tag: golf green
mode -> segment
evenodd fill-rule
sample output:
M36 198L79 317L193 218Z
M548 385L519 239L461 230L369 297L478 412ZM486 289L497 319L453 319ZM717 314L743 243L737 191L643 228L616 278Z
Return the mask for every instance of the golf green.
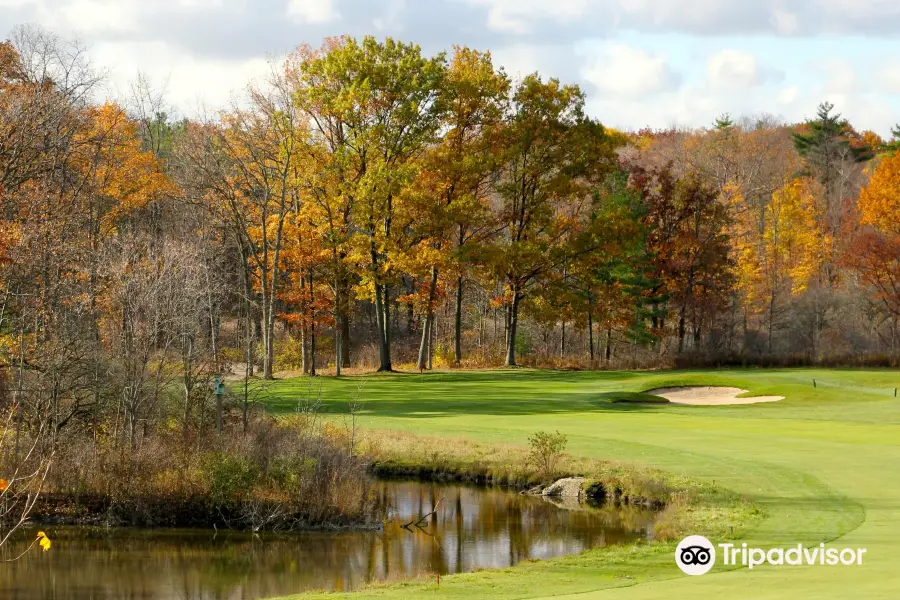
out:
M569 436L569 453L644 465L711 482L749 498L763 513L740 542L765 548L820 544L867 549L862 566L771 566L731 569L720 564L702 578L683 575L674 562L674 544L595 550L573 557L523 564L513 568L443 577L440 586L425 581L374 587L352 596L360 598L464 598L693 599L702 597L776 599L823 598L900 599L900 398L894 397L900 373L890 370L842 370L810 369L649 372L566 372L516 369L509 370L285 380L274 383L266 392L268 407L275 412L292 412L302 398L320 395L329 413L345 412L348 400L357 396L362 403L359 426L520 445L536 430L557 430ZM733 386L749 390L752 395L784 395L783 402L729 406L701 406L610 402L610 392L635 392L682 385Z

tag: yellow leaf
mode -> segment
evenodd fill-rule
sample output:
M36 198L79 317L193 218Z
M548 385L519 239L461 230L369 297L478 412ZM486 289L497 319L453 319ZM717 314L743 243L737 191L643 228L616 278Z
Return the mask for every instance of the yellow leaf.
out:
M37 533L37 539L40 540L39 543L40 546L45 552L49 550L51 546L51 542L44 532L42 531Z
M0 478L0 492L2 492L8 489L8 483L6 479Z

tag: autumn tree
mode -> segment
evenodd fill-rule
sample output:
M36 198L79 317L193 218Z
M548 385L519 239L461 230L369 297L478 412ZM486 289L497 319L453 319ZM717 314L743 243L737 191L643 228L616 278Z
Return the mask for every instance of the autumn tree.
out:
M353 83L364 81L365 75L358 71L359 66L350 61L344 66L342 58L355 52L345 47L351 42L344 38L329 38L317 49L304 44L287 58L286 69L293 88L293 102L310 123L311 132L310 143L300 147L311 168L300 182L311 205L316 208L315 222L330 257L330 287L333 298L335 330L336 374L340 375L342 367L350 367L350 319L354 270L349 266L350 238L355 229L356 203L359 195L357 188L366 171L368 151L367 130L370 125Z
M331 39L319 52L304 47L298 51L296 104L312 121L315 129L314 142L323 146L326 153L319 155L337 187L340 203L326 211L338 217L328 225L337 240L348 234L348 221L353 223L348 248L334 251L366 267L359 273L362 291L375 303L380 370L391 371L391 288L394 276L388 256L393 251L395 199L413 177L413 161L436 138L441 122L442 104L438 101L445 70L445 56L423 57L420 47L389 39L379 43L374 37L366 37L361 42L351 38Z
M595 323L602 323L609 331L621 311L630 312L638 307L646 290L642 284L646 281L644 276L649 266L646 239L647 232L642 222L644 207L640 195L628 185L628 173L620 168L610 172L593 193L589 221L574 242L576 248L589 248L587 252L576 252L566 270L564 279L568 288L572 290L580 313L585 315L588 335L588 354L591 361L595 360Z
M643 219L648 232L647 242L652 264L650 280L654 282L649 292L652 301L663 307L668 305L670 310L657 310L652 319L659 319L659 329L663 329L666 313L674 313L679 354L684 352L688 324L693 328L694 349L698 351L703 329L721 308L731 290L730 251L726 230L730 216L715 191L695 172L676 179L670 166L648 169L633 163L630 167L632 185L640 192L646 207Z
M404 226L409 242L401 251L406 268L421 284L414 296L424 315L423 327L419 350L418 367L423 370L430 361L430 338L439 291L447 287L443 281L451 276L455 279L454 362L459 366L462 356L462 314L466 271L473 267L467 256L472 246L489 237L494 229L487 201L491 177L498 169L497 146L509 88L508 77L494 69L490 54L457 46L442 85L440 101L444 107L442 140L427 149L418 161L417 175L401 198Z
M844 263L858 273L863 283L872 290L871 298L877 309L888 317L891 324L891 338L890 345L892 352L896 351L900 310L900 154L889 151L877 164L866 187L862 189L858 205L863 229L854 240L843 257Z
M868 145L861 143L847 121L839 114L833 113L834 105L826 101L818 106L816 118L809 121L793 135L795 150L805 160L806 173L819 179L824 187L825 214L831 216L833 203L840 200L844 192L847 176L846 172L848 165L872 159L872 150Z
M738 247L737 266L738 285L746 292L745 301L755 310L760 309L766 314L767 332L767 352L773 352L774 329L778 325L776 312L781 298L799 295L807 289L817 273L822 249L821 238L818 232L815 202L809 189L809 182L803 179L796 179L774 193L763 215L762 240L748 240Z
M544 275L550 273L575 252L588 252L589 248L573 249L570 243L590 211L590 184L599 180L614 164L611 145L601 125L584 116L584 95L577 86L565 85L554 79L545 82L537 75L528 75L514 90L511 109L501 141L504 164L496 190L495 217L504 229L490 250L493 269L506 287L502 301L505 308L506 366L516 365L516 340L521 302Z
M253 299L258 295L263 349L263 377L271 380L273 372L278 291L282 276L285 221L296 205L297 183L297 164L308 128L299 111L295 110L285 76L274 71L271 80L262 89L251 88L249 93L250 107L236 108L221 115L222 123L194 130L195 142L188 152L190 165L204 174L194 184L215 198L224 208L240 255L246 294ZM253 359L248 356L248 370Z
M882 143L881 150L888 153L896 153L900 148L900 124L891 127L891 135L890 139Z
M285 283L279 297L285 310L280 316L289 326L300 331L301 365L302 372L311 376L317 376L316 356L320 329L332 325L334 309L329 296L328 281L329 253L320 236L321 230L314 226L316 215L315 208L298 198L293 212L285 225L285 247L282 255L284 263Z
M834 245L838 242L842 217L848 197L857 191L856 187L861 171L860 163L870 160L873 155L872 150L841 115L833 112L834 104L826 102L819 105L816 118L808 121L793 134L795 149L803 161L804 168L802 174L817 180L822 185L817 208L823 232L831 242L826 248L827 258L823 263L822 283L828 286L834 286L837 275L834 265L837 250Z

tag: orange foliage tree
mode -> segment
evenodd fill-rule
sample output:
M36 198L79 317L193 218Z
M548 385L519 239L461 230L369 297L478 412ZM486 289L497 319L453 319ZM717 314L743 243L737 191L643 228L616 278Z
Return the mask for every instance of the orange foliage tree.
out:
M843 257L844 263L858 273L863 283L872 290L871 298L874 304L890 323L891 337L889 345L892 351L896 353L898 341L898 321L900 317L900 154L890 153L880 159L873 171L867 186L862 189L858 204L862 227Z

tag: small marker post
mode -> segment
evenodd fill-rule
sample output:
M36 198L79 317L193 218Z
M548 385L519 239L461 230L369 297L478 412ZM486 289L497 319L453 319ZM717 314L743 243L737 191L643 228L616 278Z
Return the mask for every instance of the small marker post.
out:
M814 379L812 380L813 384L814 389L815 388L817 387L816 380Z
M895 387L894 390L894 397L896 398L898 395L898 388Z

